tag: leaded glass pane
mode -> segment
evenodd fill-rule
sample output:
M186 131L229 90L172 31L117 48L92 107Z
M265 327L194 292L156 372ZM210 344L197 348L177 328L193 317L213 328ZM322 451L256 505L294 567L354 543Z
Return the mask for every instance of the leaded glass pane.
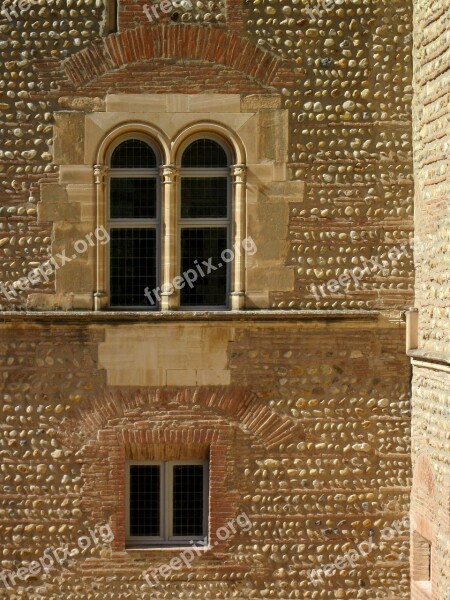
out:
M227 303L227 276L228 266L221 257L221 253L227 248L227 227L205 227L203 228L186 228L181 230L181 264L183 273L190 269L197 273L197 278L195 282L188 283L180 290L182 306L217 306L224 307ZM203 261L209 263L211 267L203 265Z
M146 286L151 290L156 287L157 276L156 257L157 242L156 228L112 228L111 232L110 249L110 301L112 306L149 307L149 301L144 294Z
M160 535L160 470L160 466L156 465L131 465L130 470L130 535L135 536L147 536L156 537Z

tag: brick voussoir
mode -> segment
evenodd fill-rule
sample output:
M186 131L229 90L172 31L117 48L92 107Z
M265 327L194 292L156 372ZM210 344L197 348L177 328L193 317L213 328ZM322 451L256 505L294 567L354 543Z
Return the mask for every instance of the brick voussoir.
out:
M291 70L284 59L274 57L235 32L226 32L220 29L211 29L194 25L170 25L162 24L150 26L146 24L134 29L129 29L117 34L111 34L102 39L90 50L84 49L73 55L63 63L66 78L77 86L88 83L109 72L127 64L140 63L150 59L176 59L203 60L209 63L215 63L234 69L263 84L274 81L277 74L287 81L293 80Z
M206 38L205 48L204 53L204 59L212 62L216 62L217 52L217 37L213 31L214 30L208 30L208 34Z
M139 28L134 31L135 43L138 57L140 61L144 60L145 58L145 50L143 36L143 28Z
M98 69L101 74L105 73L109 70L114 66L110 56L105 45L95 44L95 51L96 59L98 62Z
M265 82L269 81L268 76L269 67L272 63L272 57L261 53L261 59L259 62L257 70L256 68L255 77L256 79L261 80Z
M230 36L229 52L227 53L225 58L227 66L232 66L236 63L236 59L239 55L240 51L240 39L235 36Z
M248 41L249 40L241 41L241 51L237 61L235 67L239 70L247 72L249 71L251 55L252 55L252 50L255 46Z
M199 28L197 32L196 39L195 52L196 50L195 58L203 58L205 54L206 43L208 38L208 30L205 28Z
M115 67L119 66L125 62L123 53L122 52L122 48L120 43L120 39L118 35L110 35L106 40L105 44L108 50L112 60Z
M227 52L227 48L228 36L225 31L219 30L221 31L215 31L216 47L215 59L219 64L223 64Z
M72 59L72 64L75 70L78 74L77 78L79 83L83 83L89 80L89 77L87 73L85 68L84 53L80 53L73 56Z

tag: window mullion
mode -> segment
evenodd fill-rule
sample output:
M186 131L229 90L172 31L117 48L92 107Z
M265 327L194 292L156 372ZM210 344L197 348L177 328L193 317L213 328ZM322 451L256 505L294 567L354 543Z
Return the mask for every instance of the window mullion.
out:
M158 178L158 170L136 169L109 169L109 176L112 178L127 178L131 177L138 178Z
M177 191L178 183L178 168L174 165L165 165L161 167L162 202L163 210L161 219L163 224L162 247L161 310L165 311L170 310L176 310L179 305L179 298L172 284L177 274L178 253L177 234L177 215L178 195Z
M109 286L106 280L107 279L106 272L109 268L106 263L108 254L106 247L100 243L99 237L97 235L96 248L96 271L95 275L96 281L94 296L94 310L99 311L106 308L108 301L107 290ZM104 225L109 214L109 181L107 175L107 168L102 165L94 165L94 179L96 191L96 224L97 230Z
M140 220L133 219L128 221L124 220L118 220L112 219L114 220L109 220L107 224L109 228L113 229L114 228L144 228L142 229L151 228L153 229L159 227L159 222L154 220L150 221L144 219Z
M186 227L187 228L192 227L199 228L206 227L204 228L224 227L228 227L230 224L230 220L226 219L216 219L212 220L196 219L184 219L180 221L180 228Z
M235 248L240 246L246 236L246 204L247 170L245 165L238 164L231 167L233 194L233 226L232 228L233 244ZM245 256L239 252L236 256L232 266L232 275L230 301L231 310L243 310L245 301Z
M197 177L214 178L229 177L229 169L213 169L191 168L182 168L182 177Z

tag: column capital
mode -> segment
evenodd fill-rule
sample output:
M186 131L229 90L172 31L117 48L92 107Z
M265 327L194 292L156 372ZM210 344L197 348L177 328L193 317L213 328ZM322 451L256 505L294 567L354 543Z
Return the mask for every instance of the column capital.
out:
M160 174L163 184L173 184L176 180L179 173L179 167L172 164L162 165L160 168Z
M93 166L94 178L95 184L98 185L104 183L104 177L106 173L106 167L103 165L97 165L99 164Z
M246 181L247 173L247 169L246 165L242 164L236 164L231 166L231 174L233 181L233 183L245 183Z

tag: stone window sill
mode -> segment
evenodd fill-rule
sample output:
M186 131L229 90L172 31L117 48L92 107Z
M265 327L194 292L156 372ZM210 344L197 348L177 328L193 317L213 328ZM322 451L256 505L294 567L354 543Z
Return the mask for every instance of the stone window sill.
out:
M206 546L196 546L195 544L192 546L162 546L126 546L125 549L126 552L133 551L143 551L148 552L146 551L168 552L166 553L173 552L180 553L186 550L192 550L193 546L201 549L201 554L205 553L214 547L210 545Z
M86 322L90 323L97 322L153 322L176 321L291 321L325 320L337 322L342 321L377 321L380 316L380 311L361 311L353 310L331 311L319 310L315 311L307 310L274 310L260 309L262 310L210 311L98 311L10 311L0 312L0 323L17 322L29 322L33 323L46 322Z

